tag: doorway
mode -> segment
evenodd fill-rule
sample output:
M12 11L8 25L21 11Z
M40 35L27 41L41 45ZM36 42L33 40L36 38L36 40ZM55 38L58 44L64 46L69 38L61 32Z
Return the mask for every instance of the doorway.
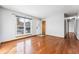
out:
M69 38L76 39L77 39L77 31L78 25L77 27L78 22L77 21L77 17L68 17L64 19L64 38L67 39L71 39Z

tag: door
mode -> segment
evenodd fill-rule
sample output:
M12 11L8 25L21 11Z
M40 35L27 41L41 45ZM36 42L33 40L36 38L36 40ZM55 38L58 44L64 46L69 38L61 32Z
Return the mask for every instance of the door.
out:
M46 33L46 21L42 21L42 35L45 35Z

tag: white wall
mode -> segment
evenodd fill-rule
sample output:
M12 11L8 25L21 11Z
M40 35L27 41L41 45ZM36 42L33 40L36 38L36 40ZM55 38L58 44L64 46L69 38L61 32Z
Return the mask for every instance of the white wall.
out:
M69 32L74 32L74 21L70 21L72 22L69 22Z
M0 26L1 32L1 39L2 43L4 41L12 40L10 39L15 38L16 34L16 18L13 14L12 16L12 12L2 8L0 8L1 13L0 17L1 15L0 19L1 17L0 23L1 21L1 28Z
M14 40L12 39L16 38L17 32L17 20L16 16L12 15L15 14L22 16L27 16L24 14L13 11L3 8L0 8L0 41L4 42L5 41ZM32 24L32 35L36 35L36 23L34 22L36 22L34 17ZM37 19L38 21L38 18Z
M1 41L1 9L0 11L0 43Z
M64 12L58 12L60 13L55 13L50 17L46 19L46 34L49 35L55 36L64 37Z
M79 40L79 19L77 22L77 37Z

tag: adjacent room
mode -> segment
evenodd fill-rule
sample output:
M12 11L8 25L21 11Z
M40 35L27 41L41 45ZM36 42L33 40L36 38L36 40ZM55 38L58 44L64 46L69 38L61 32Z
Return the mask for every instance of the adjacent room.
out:
M0 54L78 54L79 52L79 5L0 5Z

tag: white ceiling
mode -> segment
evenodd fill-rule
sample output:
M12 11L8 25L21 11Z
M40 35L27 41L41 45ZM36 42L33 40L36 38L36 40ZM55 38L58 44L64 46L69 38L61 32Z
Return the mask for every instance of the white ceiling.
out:
M66 13L70 15L78 14L79 16L79 5L66 5L68 6L64 6L64 13Z
M67 13L74 13L79 12L79 6L77 5L74 6L72 5L67 6L69 5L65 6L63 5L3 5L2 7L6 8L17 11L27 14L34 16L41 17L42 18L46 18L52 15L53 14L60 12Z
M56 12L62 11L63 6L59 6L47 5L3 5L3 7L13 10L17 11L28 14L33 16L42 17L40 18L45 18L50 16Z

